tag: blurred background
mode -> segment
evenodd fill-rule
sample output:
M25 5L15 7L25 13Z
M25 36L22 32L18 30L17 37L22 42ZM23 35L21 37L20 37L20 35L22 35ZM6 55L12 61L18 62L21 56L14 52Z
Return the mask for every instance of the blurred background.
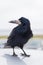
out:
M8 22L12 20L19 19L21 17L25 17L29 19L31 24L31 28L33 32L33 36L34 34L33 38L31 38L28 42L26 46L26 48L28 48L32 49L30 48L35 49L41 49L39 48L43 49L43 0L0 0L0 47L3 47L3 44L6 43L8 37L13 28L17 26L17 24L12 24Z

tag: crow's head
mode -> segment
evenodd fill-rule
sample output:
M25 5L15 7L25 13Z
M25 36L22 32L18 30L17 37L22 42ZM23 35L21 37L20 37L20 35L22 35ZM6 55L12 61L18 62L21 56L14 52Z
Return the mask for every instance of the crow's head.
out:
M19 21L23 24L29 24L30 26L30 21L26 18L25 17L21 17L20 19L19 17Z
M30 24L30 22L27 18L23 17L22 17L17 20L13 20L9 22L11 23L22 24Z

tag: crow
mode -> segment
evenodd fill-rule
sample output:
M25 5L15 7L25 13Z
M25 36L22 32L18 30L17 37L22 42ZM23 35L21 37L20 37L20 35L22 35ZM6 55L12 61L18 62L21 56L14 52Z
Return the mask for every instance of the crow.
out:
M11 46L9 47L13 48L13 56L17 56L16 55L14 51L14 48L17 46L22 49L22 51L25 53L21 55L29 56L31 55L27 55L23 49L24 46L31 37L33 37L33 34L30 26L30 22L27 18L23 17L22 17L17 20L10 21L10 23L14 23L18 24L18 26L14 28L13 29L10 34L8 38L7 42L5 46Z

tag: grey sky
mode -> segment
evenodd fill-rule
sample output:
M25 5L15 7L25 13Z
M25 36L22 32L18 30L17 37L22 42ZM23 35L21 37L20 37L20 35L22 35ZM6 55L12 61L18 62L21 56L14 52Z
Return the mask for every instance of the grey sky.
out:
M26 17L30 20L31 24L31 28L34 29L43 29L43 0L0 0L0 29L10 29L16 26L16 25L8 23L10 20L14 20L20 18L22 16Z

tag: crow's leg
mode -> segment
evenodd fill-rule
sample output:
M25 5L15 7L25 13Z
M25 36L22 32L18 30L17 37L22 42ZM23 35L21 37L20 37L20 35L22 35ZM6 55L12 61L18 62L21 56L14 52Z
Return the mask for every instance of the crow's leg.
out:
M13 50L13 56L17 56L14 51L14 47Z
M27 55L23 49L21 50L23 51L25 55Z
M25 56L30 57L30 55L27 55L23 49L21 50L25 53L23 54L22 52L22 56Z

